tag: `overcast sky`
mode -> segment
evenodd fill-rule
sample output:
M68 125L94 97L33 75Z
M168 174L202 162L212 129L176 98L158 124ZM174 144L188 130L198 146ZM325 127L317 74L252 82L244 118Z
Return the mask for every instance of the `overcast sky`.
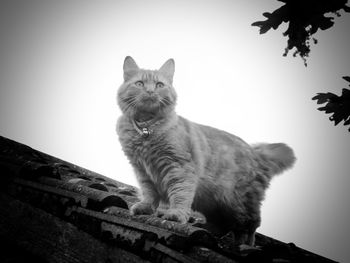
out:
M115 130L116 120L121 113L116 104L116 92L122 81L122 66L125 56L131 55L142 68L157 69L169 58L174 58L176 64L174 85L178 93L177 113L191 120L222 129L239 136L249 143L262 142L285 142L293 148L298 159L294 168L273 180L262 207L262 224L258 231L285 242L292 242L303 248L339 261L350 260L350 247L347 241L350 235L349 176L350 135L342 125L335 128L324 113L317 111L318 105L310 99L318 92L333 92L338 94L348 85L341 77L350 74L349 34L350 16L346 15L336 19L335 27L316 35L320 43L312 47L307 69L300 58L282 57L286 43L281 29L262 35L250 23L264 19L262 12L274 10L282 4L276 0L154 1L20 1L16 0L0 2L0 134L44 152L123 182L136 185L132 170L120 147Z

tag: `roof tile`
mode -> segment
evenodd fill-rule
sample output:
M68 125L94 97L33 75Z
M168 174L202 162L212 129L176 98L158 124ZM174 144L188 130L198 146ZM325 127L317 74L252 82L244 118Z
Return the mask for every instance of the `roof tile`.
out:
M293 243L286 244L257 233L256 240L257 248L241 250L233 246L233 238L230 234L220 237L204 228L203 220L195 214L189 224L182 224L164 220L153 215L131 216L128 208L138 200L138 189L132 186L120 182L35 150L29 147L0 136L0 172L6 176L1 185L0 200L11 200L12 205L21 202L24 215L29 208L35 210L36 215L31 222L41 222L40 213L57 222L49 227L69 224L80 230L74 235L81 235L79 231L90 236L104 248L106 254L98 254L101 258L106 257L109 251L117 248L123 259L132 262L144 262L148 260L155 262L323 262L335 262L296 247ZM91 244L78 237L68 236L72 239L80 241L85 250L92 249ZM0 239L9 239L21 230L14 230L14 232L8 231L6 235L0 231ZM58 236L56 242L67 249L69 253L76 253L82 256L79 245L76 252L68 250L62 242L62 236ZM10 221L0 221L0 230L6 228ZM80 262L92 262L90 253L86 258L79 258ZM10 210L8 206L0 206L0 220L4 209ZM39 256L49 259L47 254L36 251ZM40 232L41 242L45 242L44 234ZM64 262L78 262L68 258ZM16 211L18 219L21 211ZM35 232L37 228L27 230ZM46 246L51 246L50 241Z

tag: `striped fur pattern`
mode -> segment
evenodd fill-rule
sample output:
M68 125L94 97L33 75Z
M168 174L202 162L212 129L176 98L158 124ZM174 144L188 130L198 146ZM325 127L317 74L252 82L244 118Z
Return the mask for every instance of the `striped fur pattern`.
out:
M118 90L118 102L123 114L118 120L117 131L122 147L134 170L141 189L141 201L130 208L133 215L144 214L155 214L166 219L184 223L188 221L191 209L201 212L209 223L214 225L223 232L233 231L237 244L254 244L254 234L256 229L260 224L260 205L264 197L264 193L272 177L291 167L295 160L292 149L283 143L249 145L238 137L224 131L192 122L176 114L175 107L177 96L172 84L174 72L174 62L171 58L158 70L148 70L140 69L131 57L126 57L124 64L124 82ZM147 124L152 133L146 137L142 136L135 128L134 121Z

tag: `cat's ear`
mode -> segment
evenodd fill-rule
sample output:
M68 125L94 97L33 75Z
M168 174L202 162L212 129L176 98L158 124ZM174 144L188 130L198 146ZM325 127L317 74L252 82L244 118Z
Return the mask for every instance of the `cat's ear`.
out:
M139 68L133 58L129 56L127 56L124 61L123 69L124 71L124 81L125 81L129 80L132 76L136 74L136 73L139 69Z
M161 72L169 78L172 83L173 79L173 78L175 70L175 64L174 59L169 59L163 64L159 70Z

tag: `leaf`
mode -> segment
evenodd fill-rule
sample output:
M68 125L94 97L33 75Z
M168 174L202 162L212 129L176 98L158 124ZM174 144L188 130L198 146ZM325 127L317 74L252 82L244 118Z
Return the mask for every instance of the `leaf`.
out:
M263 12L265 13L261 14L267 18L269 18L273 15L272 14L268 12Z
M328 101L328 98L323 95L325 94L320 93L319 94L313 97L312 100L318 100L317 103L318 104L322 104Z
M317 93L319 94L315 96L311 99L314 100L318 100L317 104L322 104L326 102L334 101L338 99L338 96L332 93L328 92L329 93Z
M345 5L344 6L343 8L345 12L350 12L350 7Z
M325 111L326 114L334 112L334 110L329 107L325 106L323 107L319 107L318 110L321 111Z
M330 113L334 112L334 109L330 108L331 107L326 107L325 113L327 114Z
M350 76L343 76L342 78L347 81L350 82Z
M287 37L287 50L296 49L296 54L301 57L306 65L306 59L309 55L310 51L310 39L312 39L312 35L316 33L319 29L326 30L334 25L334 16L340 15L340 12L343 8L345 12L350 12L350 7L346 6L347 0L325 0L319 1L315 0L311 1L285 0L276 0L283 3L283 5L271 12L264 12L262 15L268 19L263 22L261 21L253 23L252 26L260 26L260 34L264 34L272 28L276 29L283 23L281 22L289 23L287 32L281 33ZM287 56L289 52L284 52L282 56Z
M265 33L271 29L271 26L266 22L268 21L259 21L255 22L250 25L255 26L256 26L260 28L259 32L260 34L264 34Z
M350 119L349 117L346 121L345 119L344 125L350 125Z
M333 122L336 127L340 122L344 121L343 126L350 125L350 89L343 88L341 96L337 96L337 95L330 92L326 93L316 93L318 94L311 99L316 100L318 104L326 103L324 107L319 107L318 110L323 111L327 114L331 114L329 120ZM347 80L350 80L350 77L342 77Z
M265 23L262 21L258 21L254 22L250 25L252 26L256 26L260 27Z
M312 100L317 100L318 99L320 94L323 94L321 93L317 93L317 95L313 97L312 96Z
M335 123L335 125L338 125L341 121L346 120L347 116L348 116L347 112L343 111L345 110L341 110L336 112L333 114L333 120Z
M345 101L347 99L350 100L350 90L349 89L345 89L345 87L342 91L342 93L341 98L342 96Z
M333 26L334 24L334 22L333 22L331 17L322 17L319 21L319 27L321 30L325 30Z

